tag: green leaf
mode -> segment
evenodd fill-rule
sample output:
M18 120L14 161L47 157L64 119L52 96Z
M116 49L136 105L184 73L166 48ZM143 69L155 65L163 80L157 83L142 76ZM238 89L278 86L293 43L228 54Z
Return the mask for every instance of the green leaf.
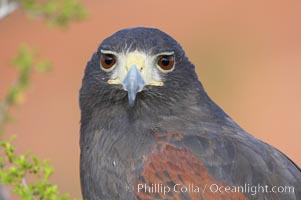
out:
M43 60L39 62L35 65L35 70L38 72L48 72L51 68L51 64L50 62L46 60Z
M81 20L87 17L88 13L85 7L81 4L79 0L55 0L41 1L25 0L20 1L21 5L21 6L29 15L42 17L46 19L50 25L58 26L60 27L64 27L68 26L71 22Z
M13 60L13 64L18 68L16 69L22 70L20 71L27 70L31 66L33 62L33 58L34 54L33 55L33 50L31 49L26 45L22 45L19 49L17 55Z

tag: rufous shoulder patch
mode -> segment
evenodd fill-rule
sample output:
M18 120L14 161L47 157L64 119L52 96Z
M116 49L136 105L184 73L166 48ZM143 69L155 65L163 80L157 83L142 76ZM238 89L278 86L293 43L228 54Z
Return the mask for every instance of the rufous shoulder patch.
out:
M219 199L232 200L243 200L248 199L243 193L235 192L216 191L216 189L226 187L223 183L219 182L212 178L200 160L190 151L188 149L175 147L171 144L165 142L159 144L149 156L145 163L143 171L137 179L137 186L134 191L138 199L145 200L159 199L172 200L215 200Z

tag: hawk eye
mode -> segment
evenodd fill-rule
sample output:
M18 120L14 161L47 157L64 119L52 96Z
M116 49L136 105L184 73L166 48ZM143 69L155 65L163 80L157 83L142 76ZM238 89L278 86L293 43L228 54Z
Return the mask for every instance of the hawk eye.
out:
M158 60L158 63L157 63L159 67L163 70L167 71L171 70L174 66L175 60L174 55L161 55Z
M112 54L108 54L102 53L101 56L100 61L101 59L101 64L104 69L109 69L114 66L114 65L116 62L116 57Z

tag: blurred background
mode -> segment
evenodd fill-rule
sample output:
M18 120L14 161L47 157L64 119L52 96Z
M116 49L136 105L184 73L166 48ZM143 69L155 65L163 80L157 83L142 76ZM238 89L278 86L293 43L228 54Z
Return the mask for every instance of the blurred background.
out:
M301 162L301 116L301 11L301 1L296 0L282 1L267 0L263 1L221 1L217 0L209 1L190 0L182 1L163 1L159 0L147 1L122 0L98 1L87 0L82 2L89 10L89 17L81 22L73 23L67 28L59 29L49 27L43 20L31 19L22 11L18 9L0 21L0 97L3 97L14 80L16 72L11 66L11 59L15 56L20 44L26 43L39 49L41 55L52 61L52 70L45 74L32 74L32 83L26 95L26 101L21 105L10 110L15 121L6 127L5 135L16 134L18 138L14 141L20 153L30 151L34 154L50 160L55 169L52 181L58 184L61 191L70 193L72 197L80 198L79 163L79 127L80 115L78 103L78 94L85 65L102 40L120 29L139 26L154 27L161 29L172 36L182 45L190 59L195 65L200 79L209 94L236 122L253 135L281 150L300 166Z

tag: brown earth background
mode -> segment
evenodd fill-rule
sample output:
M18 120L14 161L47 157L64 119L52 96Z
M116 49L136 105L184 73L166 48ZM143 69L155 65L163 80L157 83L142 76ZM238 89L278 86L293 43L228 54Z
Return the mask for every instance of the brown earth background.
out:
M43 20L29 19L22 11L18 10L0 21L0 97L3 97L9 85L13 83L16 73L10 64L20 44L25 43L38 48L42 56L51 60L53 64L51 72L44 74L33 74L32 83L23 105L12 110L15 121L6 128L6 135L17 134L16 143L19 154L29 150L40 157L49 159L56 169L51 181L58 184L61 191L68 192L74 197L80 197L79 170L79 124L80 116L78 102L78 92L86 63L103 39L119 29L138 26L157 27L172 35L182 45L190 59L195 64L200 79L211 97L247 131L281 150L301 166L301 122L300 118L301 108L301 1L296 0L282 1L241 1L237 0L225 1L216 0L210 1L191 0L181 1L132 1L113 0L109 1L96 1L88 0L83 2L91 12L89 18L82 22L73 24L67 29L56 29L48 27Z

